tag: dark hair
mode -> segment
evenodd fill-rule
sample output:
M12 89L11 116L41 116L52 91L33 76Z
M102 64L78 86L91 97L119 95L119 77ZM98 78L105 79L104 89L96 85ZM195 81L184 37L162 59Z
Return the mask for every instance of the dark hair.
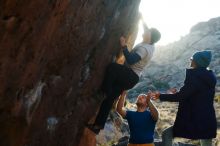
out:
M154 44L159 41L161 37L161 33L155 28L151 28L150 30L151 34L151 44Z

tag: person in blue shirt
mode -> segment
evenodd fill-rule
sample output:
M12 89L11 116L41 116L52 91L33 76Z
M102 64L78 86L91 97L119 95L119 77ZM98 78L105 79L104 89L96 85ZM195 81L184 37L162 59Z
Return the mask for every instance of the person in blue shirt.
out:
M117 105L117 111L123 118L127 119L130 131L130 135L129 142L128 146L140 146L138 145L145 146L154 146L154 132L156 123L159 117L159 113L157 109L151 101L150 99L150 95L142 94L138 96L136 101L137 109L138 110L134 111L125 110L124 107L126 92L123 92L121 96L119 98Z
M212 56L211 51L201 51L197 52L192 56L191 61L191 68L186 70L186 75L183 87L181 87L180 91L176 92L175 91L171 94L160 94L160 92L151 93L154 100L159 99L161 100L159 101L179 102L179 106L174 125L164 130L162 136L164 146L172 146L173 138L178 137L190 139L200 139L201 146L212 146L212 139L216 137L217 129L217 125L215 112L213 103L214 99L215 92L216 78L212 70L207 69L211 61Z

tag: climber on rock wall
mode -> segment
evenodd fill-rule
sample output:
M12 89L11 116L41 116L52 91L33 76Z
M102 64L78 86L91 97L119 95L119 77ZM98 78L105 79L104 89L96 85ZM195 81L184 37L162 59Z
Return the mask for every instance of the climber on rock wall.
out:
M109 113L112 107L114 102L120 95L123 91L127 90L132 88L138 83L141 73L146 65L148 64L152 57L155 49L154 44L159 41L161 36L160 32L156 29L154 28L150 28L150 29L144 25L143 41L135 46L129 53L129 51L127 47L125 38L124 37L120 37L120 44L123 50L123 54L125 58L125 64L112 63L108 65L106 71L102 85L101 89L104 97L104 99L102 103L98 114L94 123L95 124L88 124L87 127L88 128L92 131L97 134L99 133L101 129L103 129Z
M154 146L154 132L156 123L159 118L159 113L157 109L151 101L150 99L151 97L151 93L147 94L149 95L141 94L138 96L136 101L137 109L138 110L134 111L125 110L124 107L126 92L123 92L119 98L117 105L117 111L123 118L127 119L130 131L130 135L129 142L128 146Z

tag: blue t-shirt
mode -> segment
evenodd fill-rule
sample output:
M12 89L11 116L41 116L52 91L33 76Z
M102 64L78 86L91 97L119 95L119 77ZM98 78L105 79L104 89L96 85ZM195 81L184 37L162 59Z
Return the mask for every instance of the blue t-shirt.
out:
M127 119L130 130L130 136L129 143L134 144L142 144L153 143L154 137L154 131L156 123L155 119L154 121L149 111L147 110L143 112L131 111L127 111L126 114L125 119Z

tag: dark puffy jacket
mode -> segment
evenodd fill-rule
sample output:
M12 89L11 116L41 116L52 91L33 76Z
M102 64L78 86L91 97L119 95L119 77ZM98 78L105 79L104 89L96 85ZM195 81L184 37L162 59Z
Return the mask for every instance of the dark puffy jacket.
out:
M216 78L212 71L204 68L198 68L194 69L186 69L186 77L184 82L184 86L180 90L180 91L175 94L160 94L160 100L162 101L179 102L179 105L177 114L173 129L174 137L181 137L191 139L210 139L216 137L217 127L216 117L214 108L213 104L215 91Z

